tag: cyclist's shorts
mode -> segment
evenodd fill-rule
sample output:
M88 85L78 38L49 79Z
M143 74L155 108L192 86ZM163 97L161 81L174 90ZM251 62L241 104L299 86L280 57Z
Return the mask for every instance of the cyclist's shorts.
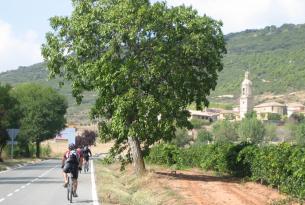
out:
M66 163L65 164L63 170L65 173L72 173L72 178L74 179L78 179L78 166L74 164Z
M89 161L89 155L85 155L84 157L85 161Z

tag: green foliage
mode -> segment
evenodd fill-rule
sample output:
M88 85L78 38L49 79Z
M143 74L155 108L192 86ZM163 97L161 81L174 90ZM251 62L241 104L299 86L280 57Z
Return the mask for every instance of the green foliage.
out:
M161 143L156 145L151 149L149 154L146 158L147 161L151 163L158 164L164 164L170 166L178 163L178 159L179 149L176 145L168 144Z
M10 92L11 88L9 85L4 85L0 84L0 163L2 160L1 156L2 152L2 151L6 144L7 140L9 140L9 137L7 132L6 129L11 128L17 128L12 126L14 126L14 121L15 107L17 106L17 102L16 99L11 96L9 92Z
M179 148L174 145L164 144L155 145L151 150L150 154L146 158L149 162L169 166L174 166L178 168L191 167L195 167L232 174L236 176L247 177L255 181L260 181L277 188L283 192L304 200L305 194L305 186L304 182L305 172L305 167L304 163L305 159L305 147L295 146L283 143L278 145L260 146L244 143L239 144L221 143L216 143L216 144L193 146L186 148Z
M179 147L183 147L188 144L189 144L192 139L192 138L193 137L188 135L188 131L185 129L179 129L179 127L176 131L175 138L172 139L172 143L178 146Z
M246 117L241 121L239 126L238 131L239 138L241 141L254 143L257 144L263 141L265 134L265 128L262 122L259 120L253 117L249 118Z
M304 89L305 85L305 57L305 24L294 25L290 24L285 24L279 27L269 26L263 29L249 30L241 32L229 34L225 36L228 53L224 57L224 70L220 73L216 89L211 95L233 94L236 96L240 96L240 84L244 77L244 72L247 68L251 72L250 76L254 86L253 90L255 95L267 92L278 93L290 92ZM68 118L72 120L77 120L77 114L79 115L81 111L87 111L89 107L95 102L95 96L91 93L84 93L83 106L77 106L72 98L70 85L72 84L65 80L65 85L60 89L57 83L63 79L47 80L48 76L44 63L40 63L27 67L21 67L17 70L4 72L0 74L0 82L7 83L13 85L26 82L33 82L50 86L57 90L67 97L69 103ZM211 102L210 107L218 107ZM220 106L220 108L229 107L225 106ZM82 115L82 120L86 117ZM194 103L193 109L196 107ZM87 34L88 32L82 32Z
M305 24L294 25L292 24L285 24L280 27L268 26L264 29L252 30L247 30L242 32L229 34L224 38L226 38L228 53L224 59L224 70L220 74L217 87L213 95L233 94L239 97L240 91L240 84L244 77L244 70L250 69L250 76L253 83L253 90L255 95L268 92L275 93L281 93L290 92L298 90L303 90L305 86L305 58L304 59L305 51Z
M186 109L187 105L195 102L198 108L208 104L207 97L215 87L218 74L222 69L221 59L226 51L220 22L214 20L206 16L199 16L197 11L185 6L169 7L164 3L157 2L151 5L148 0L130 1L113 1L109 0L101 1L81 0L83 1L74 1L74 8L70 17L52 17L50 23L53 31L46 34L46 43L42 47L42 52L51 76L64 76L64 78L72 81L72 92L77 101L81 102L83 91L95 91L98 96L91 112L93 118L101 119L101 137L105 140L114 140L115 144L114 148L119 154L127 148L127 140L133 140L138 142L146 149L162 138L169 142L174 136L176 127L191 127Z
M201 129L204 125L208 125L212 123L207 120L201 119L194 117L196 118L191 119L191 123L194 129Z
M276 138L276 129L277 129L276 125L271 124L267 124L266 126L265 124L265 132L264 141L268 143L269 142Z
M277 113L268 113L267 119L270 120L278 121L281 120L281 115Z
M221 121L217 121L213 126L212 132L214 137L214 140L218 142L233 142L237 140L238 139L237 130L237 125L235 122L231 122L227 120L223 120Z
M205 129L202 129L198 130L198 132L197 137L194 143L197 145L202 144L206 144L213 141L213 136L210 132Z
M297 144L301 145L305 145L305 123L302 123L296 126L295 135L295 139Z
M64 116L67 108L67 104L65 98L57 93L56 91L51 88L42 86L35 84L21 84L12 89L12 95L17 99L19 103L18 110L21 115L20 122L20 131L18 140L19 140L21 145L24 145L25 149L29 149L25 147L27 147L30 142L36 142L36 156L39 157L40 151L40 143L43 141L54 137L54 135L60 131L65 125L66 121Z
M53 79L48 79L48 72L45 63L39 63L26 67L22 66L15 70L5 71L7 72L0 73L0 82L7 83L14 87L19 84L26 83L33 83L38 84L44 86L51 87L62 95L66 97L68 102L68 108L66 116L68 121L72 123L89 123L89 116L88 118L89 111L89 106L93 105L95 99L95 95L91 92L85 92L83 100L82 105L78 105L72 95L71 88L71 82L60 77ZM66 82L61 86L59 85L61 81Z

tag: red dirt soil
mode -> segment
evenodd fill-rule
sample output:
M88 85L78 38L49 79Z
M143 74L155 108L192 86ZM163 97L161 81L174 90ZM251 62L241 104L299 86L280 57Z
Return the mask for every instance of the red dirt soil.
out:
M270 188L266 186L251 182L242 183L240 180L230 177L223 176L218 177L208 173L204 173L194 170L196 171L177 171L177 173L172 173L169 171L165 171L155 172L156 175L161 184L165 184L180 195L183 196L183 200L179 200L179 204L188 205L263 205L272 204L272 202L284 199L286 197L280 194L277 190ZM171 201L168 205L173 205Z

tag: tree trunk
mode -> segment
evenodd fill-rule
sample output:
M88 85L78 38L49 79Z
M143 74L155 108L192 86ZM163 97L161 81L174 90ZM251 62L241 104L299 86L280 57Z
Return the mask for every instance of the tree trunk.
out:
M145 166L141 150L139 140L136 138L128 137L128 142L131 149L132 155L132 159L135 173L139 176L143 175L145 172Z
M0 146L0 162L3 162L2 155L2 153L4 146Z
M40 156L40 143L38 140L36 143L36 158L39 158Z

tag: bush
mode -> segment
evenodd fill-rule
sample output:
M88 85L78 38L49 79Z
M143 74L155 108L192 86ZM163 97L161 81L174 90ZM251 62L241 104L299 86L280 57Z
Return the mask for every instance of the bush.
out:
M221 120L223 121L218 121L213 125L213 129L212 131L214 138L215 141L220 142L233 142L237 140L238 138L236 124L227 120Z
M192 120L191 118L191 124L192 124L194 129L199 129L203 127L205 125L210 125L211 123L210 121L202 119L197 118L193 118Z
M189 144L192 139L192 136L189 136L187 130L185 129L177 129L176 133L176 137L172 139L172 143L178 146L178 147L182 147L188 144Z
M269 120L273 120L277 121L281 120L281 115L277 113L268 113L267 118Z
M300 146L291 145L284 143L279 145L259 146L253 144L243 143L237 144L223 143L194 145L188 148L178 148L177 146L168 144L159 144L153 147L146 159L147 160L152 163L170 166L176 165L177 168L190 167L196 167L219 172L223 172L242 177L248 177L253 180L263 182L277 188L281 191L301 199L305 199L305 185L304 181L305 177L305 148Z
M213 141L213 135L208 131L204 129L202 129L198 130L198 132L197 137L194 143L197 144L206 144Z

